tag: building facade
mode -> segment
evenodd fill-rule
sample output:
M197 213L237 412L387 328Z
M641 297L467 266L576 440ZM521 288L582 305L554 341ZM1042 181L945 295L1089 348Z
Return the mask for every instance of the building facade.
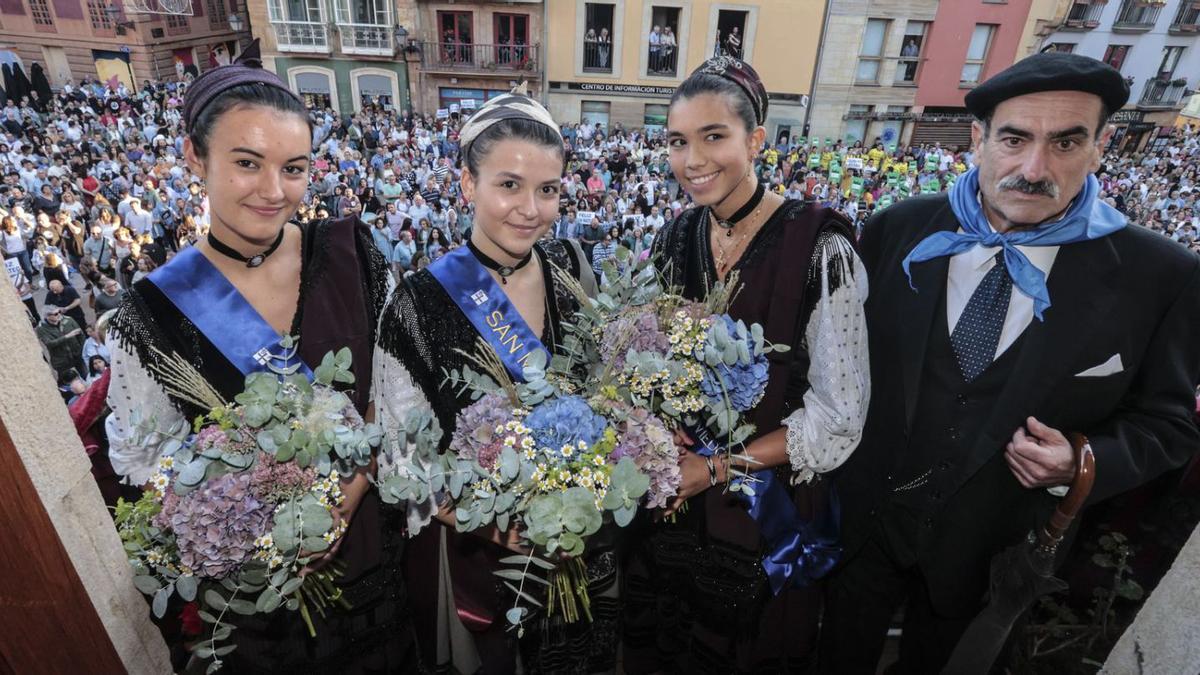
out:
M415 19L415 9L393 0L246 0L253 35L261 40L264 66L272 69L303 97L310 107L331 109L343 114L351 114L370 104L396 110L411 109L409 57L405 25Z
M20 62L27 73L34 62L41 63L53 88L85 78L115 79L136 90L145 80L171 81L190 73L196 74L234 57L249 40L242 0L192 0L189 13L151 13L144 10L188 9L170 1L165 8L156 0L0 0L0 62Z
M886 145L907 143L912 131L913 107L927 49L928 36L939 5L938 0L832 0L822 43L816 88L813 98L810 126L811 136L872 143L877 137Z
M965 111L964 95L975 86L1033 52L1036 45L1036 29L1052 19L1063 3L1045 0L956 0L941 2L930 31L928 49L915 100L916 117L911 141L915 143L939 142L946 146L963 147L969 145L972 117Z
M487 100L525 82L531 95L540 99L543 93L545 26L543 0L510 0L483 2L417 0L406 3L413 6L414 17L412 33L409 37L410 53L415 62L414 73L416 91L414 105L418 111L431 114L450 115L464 107L478 107Z
M626 128L663 128L670 96L691 71L720 50L738 55L752 65L761 76L771 97L766 129L770 139L802 135L814 77L818 44L824 19L824 2L805 0L749 0L742 2L716 2L708 0L553 0L547 3L546 16L547 33L546 98L553 117L564 122L600 123L605 128L619 123Z
M1117 129L1112 142L1115 148L1139 148L1156 142L1165 143L1167 134L1195 91L1200 88L1200 3L1193 0L1167 0L1155 2L1133 0L1087 1L1072 1L1059 22L1042 37L1043 47L1081 54L1105 61L1119 70L1130 84L1132 96L1125 108L1114 113L1113 121Z
M810 127L813 136L884 145L939 142L953 147L969 144L971 119L963 107L964 94L979 82L1035 51L1054 18L1067 10L1068 0L832 0L823 44Z

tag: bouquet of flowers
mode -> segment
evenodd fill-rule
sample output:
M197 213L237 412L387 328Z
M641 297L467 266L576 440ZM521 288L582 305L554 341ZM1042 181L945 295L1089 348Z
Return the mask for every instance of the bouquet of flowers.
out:
M172 596L198 604L198 615L212 630L193 650L198 657L213 659L208 672L218 670L235 645L222 645L235 627L224 620L229 612L244 615L273 612L282 606L301 613L311 634L315 635L310 612L346 604L335 584L336 567L300 576L304 566L327 550L344 532L346 523L335 517L334 509L344 501L339 480L369 463L383 436L379 426L363 422L349 398L333 385L354 382L349 349L325 355L311 382L293 365L248 375L244 390L229 404L183 360L159 354L161 363L154 365L172 393L210 411L189 426L185 420L168 432L151 486L136 503L119 502L115 519L140 591L153 598L152 611L162 618ZM285 364L295 353L293 339L283 339ZM156 432L147 432L143 443L164 441ZM139 430L153 429L152 421L138 421Z
M642 503L659 507L675 494L680 480L675 444L665 424L650 413L630 406L600 376L604 366L594 345L578 337L565 339L562 350L548 360L544 352L533 353L525 362L523 382L514 382L494 352L482 339L473 353L464 354L472 367L446 372L447 383L471 394L475 401L460 412L446 452L439 452L443 433L428 412L412 412L399 428L387 431L398 447L412 446L412 455L392 472L381 472L379 490L385 502L411 501L424 502L441 493L454 504L457 530L465 532L492 525L503 532L516 525L532 551L527 555L512 555L501 561L507 566L495 572L517 599L505 616L518 630L529 613L528 604L571 622L590 615L584 555L589 538L609 519L622 527L629 523ZM576 282L562 275L583 301L588 300ZM544 592L532 593L532 585L544 587Z
M615 389L625 406L662 419L670 429L682 429L701 441L708 451L730 453L755 432L744 416L762 400L768 381L768 353L788 351L789 345L769 345L759 324L746 325L727 314L737 286L736 272L725 283L717 284L702 302L689 301L673 290L664 290L663 279L650 260L636 260L626 249L618 249L616 256L605 263L600 295L575 323L589 332L606 366L605 379L615 379ZM729 490L754 495L753 477L737 470Z

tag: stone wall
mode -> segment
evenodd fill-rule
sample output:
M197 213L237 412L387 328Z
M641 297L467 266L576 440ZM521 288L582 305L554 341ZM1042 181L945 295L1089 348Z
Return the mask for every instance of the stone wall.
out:
M132 582L132 574L119 539L91 473L91 465L72 424L38 342L26 318L25 309L13 292L2 292L0 300L0 350L8 367L0 368L0 416L57 532L118 654L130 674L163 674L172 672L166 648L157 629L149 621L149 607Z
M1142 672L1146 675L1200 673L1200 528L1197 528L1178 555L1172 567L1143 605L1136 618L1116 644L1100 673L1104 675L1123 675Z

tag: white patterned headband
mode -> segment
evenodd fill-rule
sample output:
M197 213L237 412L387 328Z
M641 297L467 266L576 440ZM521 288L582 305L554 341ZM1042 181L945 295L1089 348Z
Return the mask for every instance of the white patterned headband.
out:
M524 93L523 85L509 93L498 96L490 100L468 119L460 131L460 143L463 157L467 156L471 144L485 131L496 123L510 119L524 119L544 125L553 131L561 143L562 137L559 127L545 107Z

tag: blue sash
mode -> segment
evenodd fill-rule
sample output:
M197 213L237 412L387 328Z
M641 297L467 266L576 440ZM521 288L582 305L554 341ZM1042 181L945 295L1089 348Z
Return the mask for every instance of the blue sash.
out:
M446 254L427 268L464 314L476 330L493 349L515 381L524 382L524 367L529 355L541 350L549 357L549 352L517 311L501 288L465 245Z
M795 504L771 469L750 472L755 480L752 484L753 495L738 490L737 495L748 507L749 516L758 524L767 552L761 561L774 595L789 587L806 587L827 574L835 566L843 550L837 543L839 537L840 507L836 494L831 487L829 511L815 522L805 521L800 515ZM706 429L687 429L697 444L691 450L702 456L712 456L719 445Z
M168 264L154 271L146 277L195 325L223 356L244 375L267 370L267 365L274 361L276 368L296 367L311 380L314 374L297 354L287 359L276 354L281 337L207 258L194 247L188 247L178 253Z

